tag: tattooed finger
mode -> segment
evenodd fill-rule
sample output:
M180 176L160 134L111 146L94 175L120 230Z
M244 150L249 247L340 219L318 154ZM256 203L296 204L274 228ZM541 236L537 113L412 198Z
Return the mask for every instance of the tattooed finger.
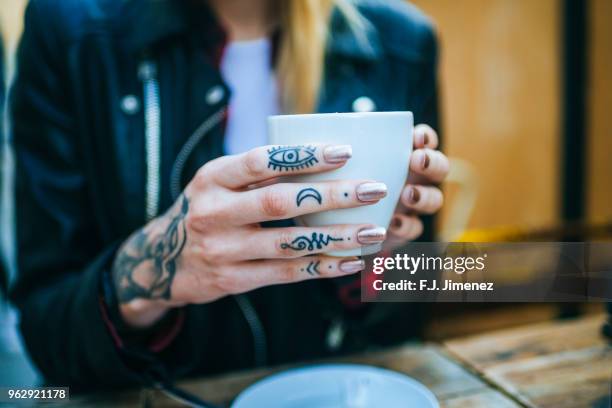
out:
M240 284L234 285L234 293L244 292L268 285L292 283L310 279L332 278L356 273L362 271L365 267L365 262L357 258L343 258L323 256L315 256L288 260L259 260L236 263L225 273Z
M275 228L265 228L253 230L246 234L241 230L233 232L229 231L217 241L211 240L207 241L208 248L203 247L201 252L211 251L216 254L216 262L232 262L259 259L281 259L295 258L332 251L353 249L382 242L386 239L386 229L366 224L356 225L337 225L313 228L303 227ZM226 243L233 242L233 246Z
M260 147L239 155L225 156L208 163L204 166L202 177L210 177L223 186L228 188L235 189L243 188L275 177L328 171L343 166L352 155L351 145L325 145L313 144L311 145L274 146Z
M264 221L286 219L305 214L335 209L356 207L375 203L387 196L387 189L386 184L361 180L343 180L308 184L296 183L279 183L258 189L236 193L237 200L228 203L227 212L232 214L230 222L234 225L252 224Z

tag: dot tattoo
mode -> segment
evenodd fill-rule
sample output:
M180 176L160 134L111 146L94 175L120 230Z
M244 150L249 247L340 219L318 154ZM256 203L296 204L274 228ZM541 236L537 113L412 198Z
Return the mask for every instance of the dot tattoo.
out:
M286 171L300 169L311 166L319 162L315 155L316 147L310 146L279 146L268 149L268 168L272 168L273 170Z
M311 251L315 249L321 249L329 245L333 241L343 241L343 238L335 238L328 234L327 235L320 233L313 232L310 237L306 236L300 236L296 238L290 243L283 243L279 246L283 249L291 249L296 251L307 250Z
M120 303L126 303L136 298L155 299L170 299L172 283L177 269L177 264L187 239L187 232L185 224L185 218L189 209L189 202L186 196L182 195L179 199L178 205L171 209L168 224L164 231L152 233L143 228L130 238L118 254L113 266L112 273L115 281L117 297Z
M305 188L298 192L297 196L296 197L296 203L297 207L299 207L303 201L309 198L316 200L321 206L322 202L322 197L321 195L316 189L312 188Z

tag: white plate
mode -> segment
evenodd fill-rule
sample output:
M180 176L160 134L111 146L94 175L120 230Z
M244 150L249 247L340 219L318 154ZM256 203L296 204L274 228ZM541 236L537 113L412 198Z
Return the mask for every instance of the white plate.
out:
M432 393L422 384L403 374L381 368L359 365L335 365L320 365L290 370L268 377L254 384L242 392L233 403L232 408L362 408L369 407L400 408L439 408L438 402Z

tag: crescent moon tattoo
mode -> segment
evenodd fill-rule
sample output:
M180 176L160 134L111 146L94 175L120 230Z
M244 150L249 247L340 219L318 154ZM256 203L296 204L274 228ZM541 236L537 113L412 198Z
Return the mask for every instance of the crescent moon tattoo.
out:
M299 207L304 200L310 198L315 199L320 205L322 202L322 197L321 195L316 189L312 188L305 188L307 189L303 189L297 194L296 201L297 206Z

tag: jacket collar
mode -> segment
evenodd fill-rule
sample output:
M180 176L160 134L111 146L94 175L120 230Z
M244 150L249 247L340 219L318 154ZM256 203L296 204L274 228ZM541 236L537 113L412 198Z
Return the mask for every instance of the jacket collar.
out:
M133 51L142 52L153 48L167 38L177 35L183 35L188 33L197 25L201 29L215 30L214 35L206 35L205 31L201 33L202 40L213 44L224 39L219 37L223 34L211 11L206 7L205 2L200 0L196 5L196 0L125 0L121 12L121 33L129 49Z
M210 9L206 6L204 1L184 0L125 0L124 6L121 12L123 24L122 33L129 48L134 51L144 51L153 47L168 37L187 33L195 28L209 30L203 33L200 38L208 45L217 46L219 41L224 41L225 35ZM330 26L332 32L328 44L328 53L366 60L375 60L379 58L381 53L381 47L377 31L371 24L365 24L365 29L359 37L350 28L344 17L337 9L333 14Z
M340 55L358 59L369 60L378 60L381 56L382 50L378 33L375 27L364 18L362 22L363 30L357 33L353 30L343 14L337 8L333 13L330 24L330 37L327 46L329 53L333 55Z

